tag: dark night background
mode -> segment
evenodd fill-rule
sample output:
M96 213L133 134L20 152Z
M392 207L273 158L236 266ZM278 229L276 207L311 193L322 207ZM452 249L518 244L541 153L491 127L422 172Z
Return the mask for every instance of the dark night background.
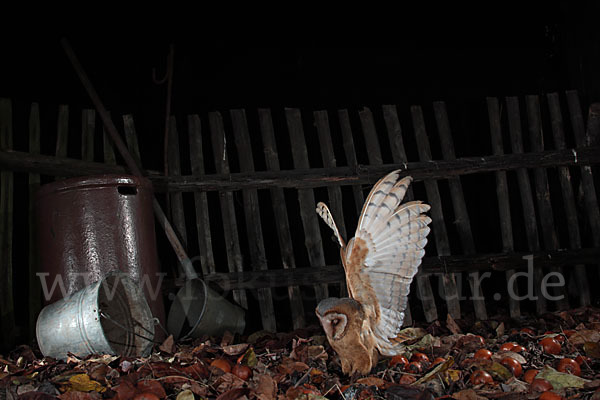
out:
M153 84L152 69L156 67L158 79L164 75L169 45L173 43L175 50L172 114L182 118L187 114L236 108L270 107L274 110L286 107L298 107L310 110L347 108L351 110L384 104L397 104L405 109L414 103L429 107L432 101L443 100L448 104L456 145L458 156L490 154L489 137L473 137L473 132L487 125L485 97L519 96L577 89L584 106L600 99L600 32L598 28L599 2L548 2L543 12L519 29L508 20L494 34L475 29L470 33L468 42L447 37L444 31L433 33L442 39L438 43L400 38L390 47L372 47L379 39L345 40L340 47L287 46L259 47L243 46L237 41L200 34L176 37L140 34L136 35L95 37L65 34L107 108L115 115L134 114L145 169L162 170L162 155L166 86ZM7 36L1 37L2 60L0 64L0 97L12 98L17 121L25 121L29 105L34 101L54 119L59 104L68 104L75 109L94 108L60 46L61 35L48 34L26 39ZM14 149L27 150L26 126L15 124ZM478 221L482 225L497 221L497 214ZM465 188L478 186L477 178L468 178ZM167 246L162 235L157 235L161 249ZM51 142L42 153L53 154ZM479 251L493 251L497 242ZM486 183L492 191L494 183Z

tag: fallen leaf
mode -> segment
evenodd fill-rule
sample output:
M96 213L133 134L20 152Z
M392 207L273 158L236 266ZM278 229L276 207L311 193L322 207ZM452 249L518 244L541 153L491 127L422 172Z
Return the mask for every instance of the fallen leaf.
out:
M70 391L62 394L58 396L59 399L64 400L98 400L102 399L102 395L97 392L88 392L74 391Z
M216 400L235 400L247 395L250 393L250 389L246 388L235 388L223 393L216 398Z
M520 393L529 391L530 385L513 377L503 383L501 383L501 387L504 392L509 393Z
M520 354L515 352L509 351L497 351L499 352L493 354L492 356L492 360L500 362L503 358L509 357L514 359L521 364L526 364L527 362L526 358Z
M557 371L550 367L545 366L543 370L539 372L536 378L545 379L550 382L555 390L560 390L566 388L583 388L585 383L590 381L571 374L563 373Z
M448 329L454 334L458 334L462 333L461 329L460 328L456 323L453 317L449 314L447 314L447 318L446 323Z
M175 344L174 340L173 335L169 335L163 342L159 347L159 350L165 353L172 354L176 352Z
M588 342L584 343L583 348L584 351L588 357L596 358L600 358L600 344L596 342Z
M131 399L136 395L137 391L133 384L128 380L122 380L118 386L112 389L117 393L116 400L126 400Z
M176 400L195 400L194 394L191 390L187 389L182 391L177 394Z
M321 345L310 345L312 346L308 346L308 356L310 360L316 361L322 359L322 360L326 360L328 359L328 355L323 346Z
M227 330L226 330L223 335L222 338L220 345L222 347L228 346L229 345L233 342L234 338L234 334Z
M596 330L583 329L576 332L572 334L569 338L569 342L573 345L577 346L578 345L582 345L587 342L596 342L600 341L600 332Z
M160 398L166 398L167 395L162 385L159 381L152 379L144 379L146 380L141 380L137 382L136 386L139 392L150 392L154 394Z
M107 390L98 382L90 379L90 377L86 374L78 374L70 377L68 382L68 386L66 387L66 391L77 391L86 392L95 391L101 393Z
M505 327L504 322L502 322L496 327L495 331L496 333L496 337L498 337L498 338L504 335L505 333Z
M28 392L18 396L18 400L54 400L57 398L56 397L43 392L35 391L31 391L29 392ZM7 398L8 400L8 395Z
M445 362L441 363L417 381L415 384L421 384L431 379L431 378L435 376L439 373L447 370L454 363L454 359L450 356Z
M452 399L461 400L487 400L487 398L482 396L480 396L472 389L467 389L460 391L452 395Z
M270 400L274 399L277 391L277 386L275 382L272 377L266 374L260 374L256 379L257 382L254 390L255 394L259 400Z
M249 343L241 343L243 344L232 345L228 345L223 347L223 352L228 355L233 356L235 356L241 354L247 350L249 346Z
M361 378L356 381L356 383L361 384L368 386L375 386L380 389L381 389L385 388L386 384L386 383L383 379L372 376L367 377Z
M434 395L427 389L420 388L412 386L398 385L393 385L388 387L385 393L385 398L391 400L435 400Z
M237 363L242 365L246 365L252 368L256 366L258 361L255 353L253 349L254 348L248 348L242 357L238 358Z
M501 364L497 362L493 362L482 368L491 375L495 379L501 381L505 381L513 377L513 374L505 367Z
M398 334L396 338L392 339L392 340L400 343L411 340L420 339L428 333L425 329L416 327L406 328L401 330Z

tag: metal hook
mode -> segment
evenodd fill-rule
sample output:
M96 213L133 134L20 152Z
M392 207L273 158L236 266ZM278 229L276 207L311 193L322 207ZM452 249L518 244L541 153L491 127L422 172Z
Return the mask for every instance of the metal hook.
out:
M153 81L156 85L160 85L166 83L169 78L172 74L173 63L174 53L174 46L171 44L169 47L169 53L167 57L167 64L165 73L164 77L159 80L156 77L156 69L154 66L152 69L152 77Z

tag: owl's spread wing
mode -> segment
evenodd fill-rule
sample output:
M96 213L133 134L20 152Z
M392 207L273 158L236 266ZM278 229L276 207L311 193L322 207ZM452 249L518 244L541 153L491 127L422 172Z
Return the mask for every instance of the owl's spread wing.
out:
M371 191L363 207L354 238L350 240L344 253L344 263L350 295L362 304L370 315L377 346L383 355L394 355L394 344L389 340L396 337L402 326L410 285L423 257L431 219L422 213L429 211L430 206L419 201L400 204L413 178L408 177L398 180L400 171L393 171L377 182Z

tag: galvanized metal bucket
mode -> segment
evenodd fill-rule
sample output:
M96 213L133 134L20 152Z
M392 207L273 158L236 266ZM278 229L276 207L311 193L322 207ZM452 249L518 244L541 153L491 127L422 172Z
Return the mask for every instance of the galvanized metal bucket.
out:
M154 322L150 308L138 284L123 273L111 273L101 280L96 282L73 294L43 308L37 319L36 334L39 347L43 355L59 359L66 359L69 352L81 357L93 354L108 354L130 356L147 356L151 352L154 336Z
M210 288L202 279L187 280L184 285L178 292L170 308L167 321L168 325L168 331L176 338L210 336L218 336L227 331L234 333L243 333L245 326L245 313L242 308L230 302L220 294Z

